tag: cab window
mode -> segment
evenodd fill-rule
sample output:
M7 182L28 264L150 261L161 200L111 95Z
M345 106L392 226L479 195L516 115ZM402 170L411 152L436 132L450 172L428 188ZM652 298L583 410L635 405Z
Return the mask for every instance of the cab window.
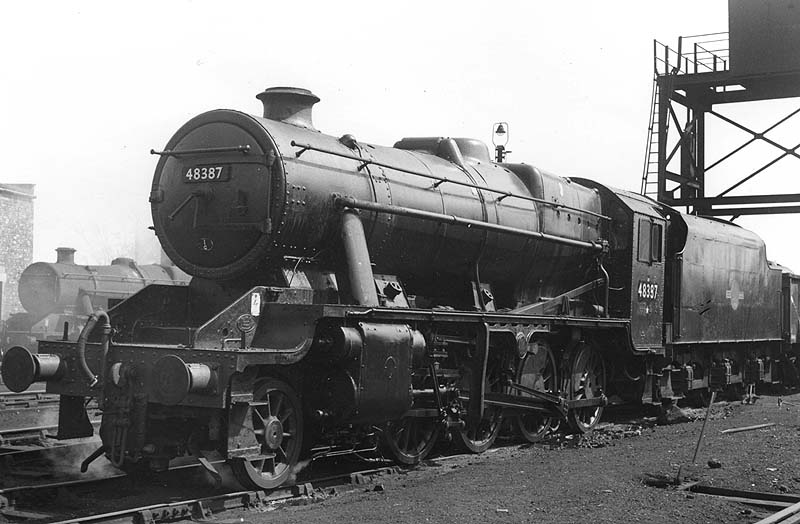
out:
M638 220L638 246L637 259L642 262L648 263L661 262L663 255L662 250L663 228L663 224L654 223L649 219L643 218Z

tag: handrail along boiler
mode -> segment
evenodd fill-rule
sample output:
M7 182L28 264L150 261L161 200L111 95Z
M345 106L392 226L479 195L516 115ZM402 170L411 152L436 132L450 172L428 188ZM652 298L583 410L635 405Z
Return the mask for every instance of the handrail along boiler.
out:
M792 274L767 264L760 239L745 230L682 214L646 198L587 180L562 178L525 164L493 163L485 145L477 140L439 137L406 138L387 148L360 142L350 134L337 138L315 130L310 113L318 98L305 89L271 87L258 96L265 106L262 118L227 109L205 112L183 125L160 152L150 197L155 230L166 254L193 278L189 286L151 285L92 321L79 342L40 341L38 356L18 347L3 361L3 376L14 374L19 389L39 380L61 396L60 439L90 435L84 399L96 397L103 411L100 433L104 445L89 461L104 453L117 467L165 469L174 456L219 454L229 461L241 483L266 489L287 482L301 458L380 447L399 462L414 465L427 455L443 431L468 451L483 452L493 443L508 416L528 440L537 441L560 419L577 431L591 431L609 401L653 402L746 382L780 381L797 330L788 316L751 337L755 319L736 319L712 333L685 295L719 292L691 287L702 259L697 240L707 230L719 236L717 250L737 250L735 241L746 239L747 249L715 260L721 272L728 259L749 263L725 283L736 297L738 313L754 314L755 302L798 291ZM713 296L707 304L721 319L732 300ZM759 296L747 296L756 284L766 288ZM764 343L755 355L755 338Z

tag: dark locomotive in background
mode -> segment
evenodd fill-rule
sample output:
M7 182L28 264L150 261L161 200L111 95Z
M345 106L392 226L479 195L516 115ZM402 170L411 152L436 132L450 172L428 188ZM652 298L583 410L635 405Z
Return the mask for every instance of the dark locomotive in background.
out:
M242 484L270 488L288 481L293 466L305 458L368 448L379 441L385 452L404 464L418 463L445 431L467 450L480 453L494 442L505 416L532 442L561 421L576 431L590 431L609 402L655 403L718 389L741 390L745 385L792 381L798 323L798 277L767 261L764 244L755 234L728 223L689 216L647 198L588 180L562 178L524 164L493 163L484 144L471 139L405 138L390 148L324 135L312 127L311 108L319 99L304 89L270 88L258 96L264 102L264 118L229 110L209 111L184 124L161 152L150 196L155 230L167 255L193 278L189 286L151 285L108 311L93 313L78 342L40 340L37 355L17 346L6 354L1 372L10 388L22 390L35 381L47 381L47 390L61 395L60 439L91 434L84 406L89 396L103 409L101 453L122 469L166 468L170 459L185 455L227 458Z
M190 277L178 268L170 264L151 264L141 265L129 258L120 257L112 260L110 265L97 266L76 264L74 248L62 247L56 249L57 255L56 262L35 262L27 266L20 275L18 286L18 295L25 312L12 314L4 326L0 348L3 351L16 345L23 345L35 350L36 340L58 339L65 338L74 340L79 334L88 316L97 308L107 310L147 286L153 284L188 285Z

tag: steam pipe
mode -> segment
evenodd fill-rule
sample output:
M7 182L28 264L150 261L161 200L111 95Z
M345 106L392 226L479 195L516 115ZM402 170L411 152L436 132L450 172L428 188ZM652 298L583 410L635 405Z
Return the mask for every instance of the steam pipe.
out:
M442 223L451 224L529 238L534 238L559 244L588 249L594 251L603 251L603 245L599 242L590 242L566 238L536 231L527 230L455 216L398 206L362 200L347 196L335 195L334 200L338 205L347 208L360 209L401 216L405 216Z
M109 317L106 312L100 310L91 314L88 319L86 324L80 334L77 341L77 350L78 362L80 370L87 379L90 388L95 386L99 381L98 377L91 370L87 364L85 350L89 335L94 329L99 319L103 319L102 355L101 362L100 378L103 378L108 350L109 350L109 341L111 329Z
M610 316L609 311L609 299L610 279L609 275L607 271L602 264L602 260L598 258L598 267L600 272L602 273L605 285L604 286L604 315L607 319Z
M85 314L90 315L94 312L94 307L92 303L91 298L84 290L81 290L80 301L81 304L84 309Z
M379 306L378 298L365 235L362 223L358 214L354 209L345 209L342 216L341 236L344 248L347 265L348 276L353 297L358 305L373 307Z

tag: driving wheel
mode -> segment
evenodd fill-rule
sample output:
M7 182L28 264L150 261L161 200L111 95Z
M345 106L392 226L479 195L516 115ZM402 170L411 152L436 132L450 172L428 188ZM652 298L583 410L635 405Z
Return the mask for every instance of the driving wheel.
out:
M231 466L238 481L246 487L258 489L273 489L288 481L293 469L299 459L303 435L302 409L297 395L289 385L277 379L267 379L255 387L254 400L251 408L253 429L261 449L260 455L256 457L231 459Z
M527 352L520 363L517 376L518 383L527 388L552 394L556 392L557 378L555 359L549 347L545 344L537 344L537 353ZM531 411L518 416L516 420L519 431L525 440L532 443L540 441L557 423L553 416ZM524 396L531 396L520 390L519 395Z
M436 419L421 417L405 417L399 420L388 422L384 427L382 438L382 448L397 462L406 465L415 465L421 462L432 450L438 438L440 425Z
M481 420L467 420L464 426L456 432L456 441L465 450L472 453L482 453L492 446L500 431L502 423L503 414L502 409L496 406L486 405ZM499 392L502 388L499 372L499 362L490 362L486 374L484 388L486 392ZM461 389L466 393L470 393L467 388L470 381L470 371L465 369L463 380L465 387Z
M581 344L574 352L569 364L569 374L565 378L565 389L569 400L596 399L600 398L605 390L605 368L601 353L587 344ZM591 406L570 409L567 414L567 421L571 429L580 433L585 433L593 429L600 420L604 408L601 404Z

